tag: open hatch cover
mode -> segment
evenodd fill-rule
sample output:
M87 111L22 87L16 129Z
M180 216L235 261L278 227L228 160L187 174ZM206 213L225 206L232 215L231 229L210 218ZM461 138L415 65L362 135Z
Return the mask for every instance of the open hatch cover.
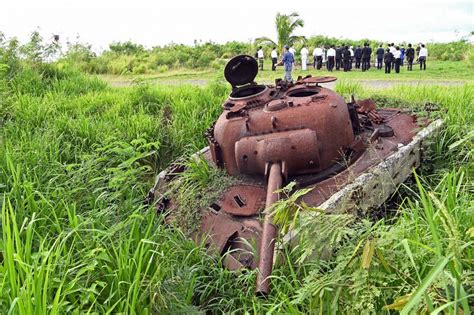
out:
M258 65L256 59L248 55L239 55L232 58L227 64L224 70L224 75L227 81L234 87L245 85L253 82L258 72Z

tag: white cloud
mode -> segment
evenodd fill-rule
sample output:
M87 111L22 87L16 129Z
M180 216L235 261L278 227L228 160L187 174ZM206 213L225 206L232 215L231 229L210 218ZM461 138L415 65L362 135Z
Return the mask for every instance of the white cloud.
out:
M92 43L96 47L105 47L112 41L132 40L150 46L174 42L190 44L196 39L224 42L232 40L246 41L259 36L275 36L273 21L276 12L299 12L306 25L299 33L307 36L315 34L351 38L371 38L395 42L408 41L415 42L457 40L456 30L464 34L474 30L473 5L471 1L411 1L407 0L389 1L330 1L324 2L311 0L297 1L268 0L216 1L207 0L195 1L126 1L96 0L70 1L50 0L46 1L22 0L7 0L0 14L0 30L11 36L18 36L24 41L30 32L39 26L44 35L60 34L62 39L74 39L78 33L82 40Z

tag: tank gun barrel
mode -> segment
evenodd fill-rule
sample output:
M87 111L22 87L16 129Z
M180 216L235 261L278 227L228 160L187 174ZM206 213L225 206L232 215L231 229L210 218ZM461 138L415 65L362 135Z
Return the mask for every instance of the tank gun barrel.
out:
M259 295L267 295L270 291L270 277L272 272L275 241L277 234L277 227L274 225L272 215L269 211L272 205L280 199L278 190L282 187L283 181L282 167L280 162L271 164L268 178L267 187L265 209L265 216L263 226L262 238L260 250L260 256L258 265L258 269L256 289L256 293Z

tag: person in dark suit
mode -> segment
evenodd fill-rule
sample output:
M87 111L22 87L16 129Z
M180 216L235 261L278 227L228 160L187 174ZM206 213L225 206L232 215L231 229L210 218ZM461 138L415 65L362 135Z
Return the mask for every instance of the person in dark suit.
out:
M348 46L345 46L344 49L343 56L344 72L346 72L350 70L351 58L351 53Z
M420 53L422 43L419 43L419 44L416 49L415 52L416 50L416 55L418 59L416 60L419 61L419 51Z
M354 53L353 46L349 46L349 51L351 56L350 59L349 66L349 70L353 70L352 69L354 58Z
M412 47L411 43L409 43L406 52L406 57L408 65L407 64L407 69L408 71L412 71L412 68L415 55L415 51Z
M384 50L382 46L382 44L380 44L380 45L376 52L377 58L377 69L382 69L383 60L384 54Z
M369 44L370 43L367 43L368 47L367 45L368 49L368 68L366 69L370 69L371 65L370 61L371 59L372 49Z
M362 71L364 72L369 69L370 61L370 57L371 51L367 42L366 44L365 42L364 47L362 50Z
M336 49L336 50L335 60L336 70L340 70L341 66L342 58L342 47L338 46Z
M391 69L391 67L393 60L393 54L391 53L389 48L387 48L385 53L384 56L385 69L385 73L390 73Z
M360 69L361 63L362 54L362 50L360 46L361 45L357 45L357 46L354 53L355 61L355 67L356 69Z

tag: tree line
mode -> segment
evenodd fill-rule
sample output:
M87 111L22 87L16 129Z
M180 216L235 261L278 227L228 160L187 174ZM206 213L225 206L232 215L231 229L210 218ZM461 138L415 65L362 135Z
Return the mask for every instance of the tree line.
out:
M289 42L298 52L304 43L309 47L347 44L354 46L368 42L373 48L379 45L380 41L365 39L358 40L335 38L319 35L306 38L292 34L295 28L305 25L293 18L279 24L284 26L284 30L278 33L278 38L275 42L269 38L261 37L251 42L230 41L223 44L212 42L203 42L197 41L192 45L177 44L173 43L166 45L147 48L140 44L129 41L125 42L115 42L109 45L107 49L100 53L95 52L92 46L79 40L63 44L53 39L45 39L36 31L32 32L28 43L21 44L15 37L9 38L0 31L0 50L11 55L16 59L32 63L40 61L49 61L77 68L83 72L95 74L129 74L162 73L172 69L186 68L191 69L221 69L230 57L240 54L248 54L253 56L258 46L262 45L266 56L270 57L270 52L274 45L278 47L285 42ZM460 40L455 42L445 43L427 43L430 53L430 60L448 60L453 61L468 60L470 65L474 66L474 55L472 45L466 40Z

